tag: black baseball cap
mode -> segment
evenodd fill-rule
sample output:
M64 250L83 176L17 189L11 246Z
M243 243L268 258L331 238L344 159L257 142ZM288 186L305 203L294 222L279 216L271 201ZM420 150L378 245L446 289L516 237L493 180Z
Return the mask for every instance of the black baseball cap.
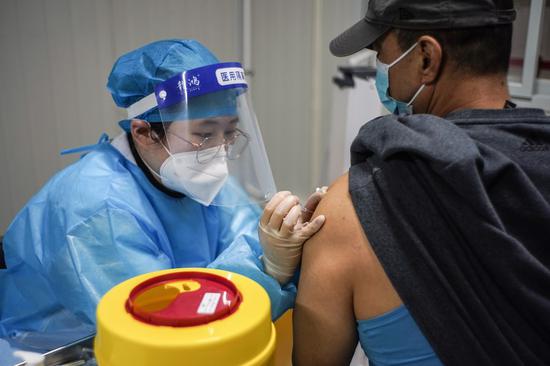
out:
M516 14L512 0L449 0L445 1L439 0L369 0L367 12L364 18L331 41L330 46L331 53L336 56L347 56L371 45L381 36L392 28L419 30L452 29L478 27L511 23L515 20Z

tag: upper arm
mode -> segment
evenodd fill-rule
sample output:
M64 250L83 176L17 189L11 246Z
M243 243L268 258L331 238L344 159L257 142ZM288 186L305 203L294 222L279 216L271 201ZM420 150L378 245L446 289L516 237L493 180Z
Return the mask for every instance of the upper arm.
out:
M317 208L315 215L324 214L327 219L322 229L304 245L301 272L294 314L294 344L293 357L295 365L348 365L352 357L357 344L356 322L354 313L353 288L357 273L355 269L361 261L362 251L361 247L365 239L361 228L358 223L348 192L347 174L335 182Z

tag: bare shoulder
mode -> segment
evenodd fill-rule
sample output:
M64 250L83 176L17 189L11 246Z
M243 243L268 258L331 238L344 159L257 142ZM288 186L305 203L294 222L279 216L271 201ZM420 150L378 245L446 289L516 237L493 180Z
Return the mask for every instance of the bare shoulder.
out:
M338 179L329 189L326 195L320 203L314 215L326 215L326 221L322 229L304 245L302 264L302 273L313 277L311 281L318 284L318 290L323 290L323 286L333 286L337 283L342 292L340 296L351 296L353 304L354 314L357 319L367 319L385 313L401 304L401 300L392 285L370 244L365 234L355 210L348 189L348 174Z
M319 265L325 268L326 275L332 274L340 276L354 276L354 268L352 264L360 262L367 263L373 255L354 208L348 189L348 173L336 180L330 187L327 193L316 209L314 216L325 215L326 219L325 223L321 230L305 244L303 266L312 265Z
M349 365L354 350L357 343L357 334L355 325L353 280L355 276L353 269L356 265L357 250L364 239L348 193L347 174L333 184L317 207L314 216L325 215L326 220L321 230L304 244L301 271L293 319L294 342L293 347L293 364L299 366ZM326 336L331 334L338 334L337 338Z
M298 366L307 365L323 366L328 365L349 365L357 342L356 319L365 319L382 313L396 306L400 301L388 280L367 239L355 211L348 189L348 174L335 181L317 207L314 216L325 215L326 221L320 231L304 244L301 272L293 319L294 336L293 357L293 364ZM326 337L336 333L338 337Z

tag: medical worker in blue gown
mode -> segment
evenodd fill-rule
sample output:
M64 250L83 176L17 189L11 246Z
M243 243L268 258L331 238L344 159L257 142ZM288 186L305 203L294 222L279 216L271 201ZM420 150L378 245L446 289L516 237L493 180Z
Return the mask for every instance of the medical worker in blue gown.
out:
M125 109L129 117L119 123L125 132L112 140L103 137L98 144L90 146L80 160L57 173L27 204L14 219L4 237L4 249L8 269L0 273L0 336L14 348L38 351L44 351L94 333L95 308L102 295L119 282L143 273L175 267L213 267L239 272L259 282L270 295L274 319L294 304L295 287L290 280L299 262L302 244L322 226L323 216L310 223L296 197L288 192L276 192L266 153L250 102L243 70L239 63L220 63L216 57L198 42L190 40L168 40L155 42L120 57L114 65L107 84L116 105ZM317 194L305 206L312 210L319 198ZM263 214L259 206L269 201Z

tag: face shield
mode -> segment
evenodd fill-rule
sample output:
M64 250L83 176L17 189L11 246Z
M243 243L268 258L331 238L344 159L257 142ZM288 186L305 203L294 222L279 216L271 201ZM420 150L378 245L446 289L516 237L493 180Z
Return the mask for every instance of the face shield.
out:
M200 203L207 206L211 205L231 207L253 203L263 203L270 199L276 191L268 159L255 115L252 109L244 72L239 63L220 63L185 71L157 85L154 93L132 105L128 110L128 117L133 118L154 107L158 107L164 134L160 139L163 146L169 156L162 165L158 174L163 184L169 188L182 193Z

